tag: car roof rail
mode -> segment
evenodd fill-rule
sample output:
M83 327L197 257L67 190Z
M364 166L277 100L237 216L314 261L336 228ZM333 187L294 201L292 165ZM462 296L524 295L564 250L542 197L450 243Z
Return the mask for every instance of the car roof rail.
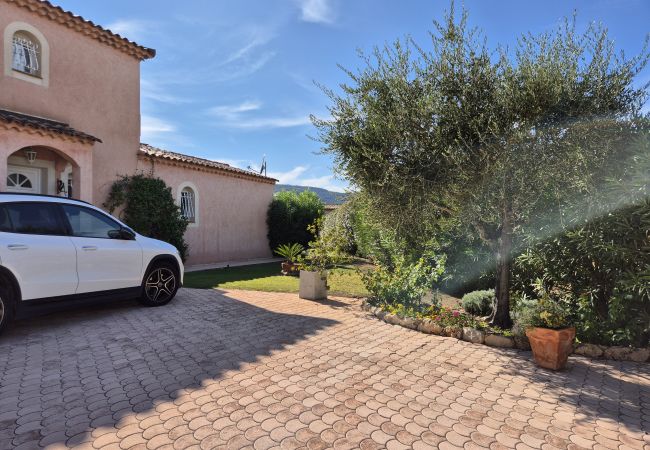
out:
M77 199L66 197L56 196L58 195L42 194L25 193L15 192L9 192L3 191L5 192L0 192L0 195L4 195L29 196L36 197L55 198L61 200L66 200L75 201L91 205L93 205L89 202Z

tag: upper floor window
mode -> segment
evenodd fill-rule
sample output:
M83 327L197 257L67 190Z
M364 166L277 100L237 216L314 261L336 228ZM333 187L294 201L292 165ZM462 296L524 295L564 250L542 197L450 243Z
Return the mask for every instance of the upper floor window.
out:
M18 21L10 23L4 28L3 36L3 50L2 54L4 69L4 75L45 87L49 86L50 49L46 37L36 28L28 23Z
M39 41L29 33L22 31L14 33L12 43L13 50L12 69L37 77L41 77L41 47Z
M185 186L181 191L180 202L181 210L181 214L188 222L192 223L196 223L196 200L194 191L192 188Z

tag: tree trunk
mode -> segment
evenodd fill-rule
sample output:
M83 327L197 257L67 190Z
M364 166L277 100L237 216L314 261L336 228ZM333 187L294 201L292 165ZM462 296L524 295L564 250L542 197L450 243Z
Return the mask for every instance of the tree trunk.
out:
M511 263L512 241L512 220L510 208L506 206L503 211L501 232L496 249L496 276L495 299L495 306L492 314L490 318L490 324L505 329L509 329L512 325L512 321L510 317L510 279Z
M604 287L600 287L593 296L593 300L594 308L598 316L601 320L605 320L609 319L609 301L612 294L610 290Z

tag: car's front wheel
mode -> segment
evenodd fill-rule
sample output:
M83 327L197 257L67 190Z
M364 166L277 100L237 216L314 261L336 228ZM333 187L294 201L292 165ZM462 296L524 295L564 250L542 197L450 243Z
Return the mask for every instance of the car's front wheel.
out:
M9 322L13 319L14 311L13 297L12 296L11 289L8 289L4 286L0 286L0 334L6 328Z
M176 294L179 287L179 279L177 271L173 265L168 263L163 262L156 264L150 268L144 278L142 294L139 301L146 306L161 306L170 302Z

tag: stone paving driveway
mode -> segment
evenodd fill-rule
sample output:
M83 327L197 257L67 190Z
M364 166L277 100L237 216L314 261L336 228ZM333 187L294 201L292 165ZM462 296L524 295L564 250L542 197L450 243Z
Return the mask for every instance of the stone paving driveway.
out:
M568 372L552 373L536 369L525 352L497 350L447 338L425 335L378 321L364 314L354 302L340 299L319 303L300 300L294 295L246 292L224 292L183 289L171 305L153 310L127 304L50 315L18 323L0 338L0 448L76 447L83 448L245 448L389 448L571 448L650 449L650 369L648 365L571 358Z

